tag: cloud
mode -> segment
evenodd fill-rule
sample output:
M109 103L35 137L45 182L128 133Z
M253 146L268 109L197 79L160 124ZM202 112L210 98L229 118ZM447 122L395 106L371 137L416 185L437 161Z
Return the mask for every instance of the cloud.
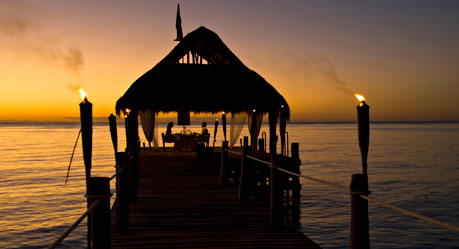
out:
M0 46L13 54L28 58L37 58L44 62L62 66L76 77L79 77L82 68L84 64L84 59L82 50L75 46L70 46L62 45L58 37L45 33L41 27L39 10L29 3L17 0L11 1L0 1Z

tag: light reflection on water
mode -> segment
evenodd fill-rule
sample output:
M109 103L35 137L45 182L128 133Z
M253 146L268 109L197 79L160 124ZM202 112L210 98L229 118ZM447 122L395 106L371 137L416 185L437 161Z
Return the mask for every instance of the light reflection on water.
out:
M64 184L68 164L80 124L0 124L0 197L0 248L45 248L50 244L86 210L83 160L80 143L77 147L68 185ZM457 210L459 203L459 123L372 124L371 130L368 172L372 196L410 210L458 225L459 217ZM355 124L288 124L289 142L299 142L303 174L349 186L351 174L362 172ZM350 197L346 192L308 181L302 181L302 231L325 248L348 248ZM371 248L459 248L459 240L456 234L393 212L387 209L370 204ZM110 177L114 172L114 158L108 125L94 125L93 166L93 175ZM62 248L85 248L86 224L84 221L63 243ZM124 149L125 136L119 119L119 150ZM220 145L223 139L221 123L216 145ZM198 133L201 127L197 124L189 127ZM159 131L164 133L166 124L159 124ZM240 136L246 136L248 132L246 127ZM264 124L262 131L268 132L268 127ZM209 125L210 132L213 136L213 125ZM174 127L173 133L181 129Z
M31 125L17 125L5 125L0 128L0 135L2 143L0 147L0 174L2 178L0 185L0 203L7 203L0 207L0 228L3 232L0 236L0 248L47 248L70 225L86 210L85 191L85 176L80 143L76 149L68 183L64 184L70 157L79 129L79 124L55 125L51 124ZM110 135L106 126L94 126L93 167L92 175L110 176L114 173L113 162L114 158L110 140ZM62 248L80 248L85 247L86 225L85 221L62 243Z

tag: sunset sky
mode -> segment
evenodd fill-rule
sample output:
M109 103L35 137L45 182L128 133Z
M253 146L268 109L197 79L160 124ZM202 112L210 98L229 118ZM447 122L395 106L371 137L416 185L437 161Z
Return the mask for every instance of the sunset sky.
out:
M175 23L177 3L180 3L183 32L187 34L200 26L204 26L215 32L244 64L261 75L285 97L291 108L292 121L355 121L357 100L352 96L352 92L362 93L371 107L371 119L375 121L459 121L459 1L388 0L384 1L290 1L244 1L240 0L224 1L214 0L162 1L144 0L129 1L107 0L90 1L34 0L0 0L0 120L57 120L79 116L79 93L71 88L80 86L87 91L89 100L94 104L94 116L107 117L114 109L116 101L136 79L154 66L172 50L177 43L172 40L176 37Z

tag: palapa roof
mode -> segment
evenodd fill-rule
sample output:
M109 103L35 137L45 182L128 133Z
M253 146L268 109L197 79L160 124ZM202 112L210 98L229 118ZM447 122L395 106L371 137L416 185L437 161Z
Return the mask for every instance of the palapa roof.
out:
M215 113L223 111L235 113L244 112L251 112L254 108L259 112L266 112L282 110L289 116L289 107L283 96L279 93L261 76L247 67L235 56L215 33L204 27L200 27L187 35L183 39L169 54L154 67L136 80L116 103L116 110L118 114L126 109L136 110L151 109L157 112L186 111L198 113ZM188 60L190 64L179 63L180 59L186 60L189 53ZM201 57L209 64L197 64L201 62Z

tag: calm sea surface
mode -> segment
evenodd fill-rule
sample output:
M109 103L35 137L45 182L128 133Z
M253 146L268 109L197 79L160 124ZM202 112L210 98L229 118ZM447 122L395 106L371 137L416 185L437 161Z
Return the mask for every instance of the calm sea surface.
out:
M71 168L69 182L65 185L65 178L72 150L79 131L79 124L39 123L0 123L0 248L46 248L86 210L83 160L80 142L77 147ZM374 198L459 226L459 123L372 123L371 128L370 148L368 163L369 185ZM362 172L355 124L329 123L316 123L310 124L292 123L288 125L289 142L299 142L302 162L302 174L346 185L350 184L351 174ZM302 179L302 231L324 248L348 248L349 229L350 195L345 191ZM372 248L459 248L459 234L423 222L370 203L370 239ZM94 134L92 176L112 176L114 172L114 155L107 124L94 124ZM84 221L63 243L61 248L85 248L86 225ZM119 119L119 150L125 148L125 136ZM221 125L216 144L222 144ZM193 131L200 132L199 124L189 126ZM165 124L159 124L160 133L165 131ZM241 136L248 135L248 130L244 129ZM263 126L262 131L267 131L267 127ZM214 127L209 127L211 135Z

